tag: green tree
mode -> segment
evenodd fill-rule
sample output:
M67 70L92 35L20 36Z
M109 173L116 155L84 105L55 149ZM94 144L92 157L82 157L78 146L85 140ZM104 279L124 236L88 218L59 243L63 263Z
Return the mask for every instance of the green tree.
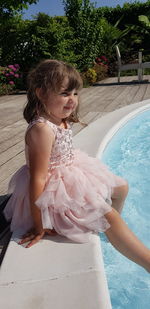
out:
M24 8L28 8L28 5L30 5L34 3L36 3L40 0L1 0L0 3L0 13L3 14L8 13L10 14L15 11L20 11Z
M149 51L150 31L150 22L148 17L143 15L139 15L141 16L137 16L137 19L135 23L131 24L126 24L125 27L128 32L126 37L122 40L122 44L124 51L124 55L128 61L127 57L129 57L131 60L132 56L134 59L140 49L144 51L145 49L145 55L147 52L149 56Z
M74 48L74 53L75 51L77 65L79 70L84 70L91 66L92 66L94 60L97 55L99 47L101 43L101 32L102 30L99 17L97 16L96 11L94 4L91 4L89 0L63 0L66 15L68 18L69 24L72 29L73 33L74 41L73 40Z
M71 63L76 65L75 56L72 43L73 41L73 34L69 25L67 17L51 17L44 13L40 13L32 20L22 20L20 15L15 16L5 24L5 22L0 29L0 45L2 48L1 53L1 57L0 61L1 65L6 65L16 63L20 65L21 69L24 73L24 78L32 66L33 66L43 59L50 58L60 59Z
M5 23L5 24L12 18L16 15L20 13L23 9L27 9L29 4L30 5L34 3L35 4L40 0L0 0L0 26Z
M11 22L12 23L14 24L14 19L15 17L20 19L21 15L21 13L24 8L27 9L30 4L36 3L40 0L0 0L0 31L2 34L3 36L3 31L5 27L8 28L9 28ZM0 45L0 48L2 48L2 45ZM8 24L8 27L7 26Z
M64 8L67 18L68 16L70 26L74 29L76 29L78 27L79 17L83 4L83 1L81 0L63 0Z

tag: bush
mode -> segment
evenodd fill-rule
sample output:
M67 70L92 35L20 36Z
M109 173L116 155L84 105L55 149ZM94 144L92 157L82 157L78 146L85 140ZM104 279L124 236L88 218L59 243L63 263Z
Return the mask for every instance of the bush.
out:
M81 73L81 76L83 80L83 85L84 87L88 87L90 85L94 84L94 83L103 79L107 77L108 73L108 65L103 63L99 63L99 64L95 62L93 65L93 67L88 69L87 71Z
M94 67L93 67L97 74L97 81L99 81L103 79L108 75L109 63L108 59L104 56L103 55L98 57L95 60L96 63L95 63Z
M0 96L3 95L5 95L13 93L13 91L14 87L11 85L4 84L0 84Z
M83 86L85 87L92 84L96 82L97 78L97 76L96 72L93 68L89 68L88 70L82 73L81 74L83 81Z
M69 25L73 32L74 41L73 42L73 49L76 56L76 64L77 68L81 71L85 71L91 68L93 62L99 50L99 46L102 42L101 37L103 31L100 20L99 16L97 16L95 8L93 4L88 0L62 0L65 5L65 12L68 19Z
M0 66L0 93L1 95L6 94L12 93L14 91L19 88L21 81L21 75L19 71L20 67L18 64L13 64L15 65L9 65L5 67Z
M93 68L95 71L97 75L97 77L96 81L99 81L107 77L108 73L107 75L108 71L108 66L104 64L99 64L95 63L93 67Z

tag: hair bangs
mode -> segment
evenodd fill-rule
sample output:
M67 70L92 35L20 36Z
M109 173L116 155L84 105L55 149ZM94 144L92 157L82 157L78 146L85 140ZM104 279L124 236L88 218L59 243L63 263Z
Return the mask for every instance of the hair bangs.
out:
M81 89L83 85L81 77L79 73L72 67L68 65L67 64L66 71L66 78L68 78L68 82L66 91L67 90L69 92L73 90L74 89L78 90Z

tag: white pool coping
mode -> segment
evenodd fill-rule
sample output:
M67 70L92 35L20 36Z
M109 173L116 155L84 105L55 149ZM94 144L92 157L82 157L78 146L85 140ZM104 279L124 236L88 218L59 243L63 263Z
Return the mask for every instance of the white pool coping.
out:
M2 309L47 309L51 308L60 309L109 309L111 308L104 269L99 238L93 235L91 243L81 244L73 243L63 237L57 236L54 240L48 236L36 245L29 249L19 246L16 241L18 238L13 235L0 271L0 304Z
M111 309L111 306L104 266L99 237L94 234L90 243L82 244L73 243L65 238L58 236L54 238L48 237L44 239L36 245L29 249L25 249L24 247L17 244L18 239L17 235L13 234L0 270L0 302L1 308L10 309L47 309L51 308L60 309ZM140 108L141 110L150 104L150 99L145 101L130 105L115 111L97 120L84 129L74 137L74 145L91 155L96 156L101 153L109 140L116 130L116 122L121 125L120 119L127 119Z

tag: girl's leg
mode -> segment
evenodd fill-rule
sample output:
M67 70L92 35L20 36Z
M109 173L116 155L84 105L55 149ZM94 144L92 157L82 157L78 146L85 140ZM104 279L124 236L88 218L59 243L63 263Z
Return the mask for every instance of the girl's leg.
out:
M127 196L128 192L128 184L126 181L125 184L121 186L115 187L113 191L112 198L111 196L112 200L112 207L118 211L120 213L121 213L124 203L125 200Z
M150 250L144 246L144 245L133 233L122 219L118 213L115 209L112 209L112 211L108 212L105 216L111 226L105 233L111 243L118 251L131 260L145 268L149 273L150 271Z

